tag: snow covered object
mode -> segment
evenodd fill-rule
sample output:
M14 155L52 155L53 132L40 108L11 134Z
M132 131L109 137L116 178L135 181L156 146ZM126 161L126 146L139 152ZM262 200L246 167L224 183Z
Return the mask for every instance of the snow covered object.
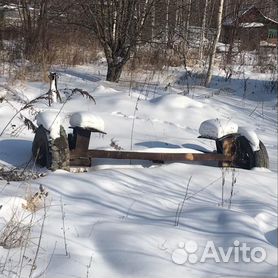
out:
M181 153L169 152L162 150L148 152L132 151L117 151L89 149L91 132L95 132L104 133L104 122L100 117L88 112L77 112L71 115L70 120L70 124L73 131L67 135L60 123L59 117L49 111L40 113L37 117L39 127L37 131L33 144L33 155L36 161L41 165L53 170L60 169L68 170L70 166L87 167L91 167L91 158L130 159L157 161L218 161L220 167L236 167L246 169L251 169L255 167L264 167L268 168L269 164L268 155L265 146L259 140L255 132L245 128L239 128L238 125L230 121L222 119L215 119L207 120L202 123L199 130L202 138L213 139L216 143L217 153L199 153L185 152L183 148Z
M85 112L77 112L71 115L70 121L70 125L73 127L80 127L86 129L94 129L99 131L104 132L104 122L101 117L98 116L92 113L84 111Z
M61 97L57 87L57 74L54 72L50 72L48 78L49 76L50 84L50 88L48 92L49 104L50 107L52 103L56 103L58 99L60 101L61 101Z
M48 169L55 170L60 169L69 170L69 158L70 160L68 141L66 132L61 124L61 120L57 112L49 111L45 111L39 113L36 118L38 127L36 131L35 137L33 141L32 150L34 160L39 164L48 168Z
M260 149L260 141L258 137L258 136L254 130L248 127L244 127L240 126L238 129L238 133L245 137L249 141L250 145L251 146L253 151L259 151Z
M210 119L202 122L199 129L200 137L215 140L216 144L217 152L223 154L227 156L232 157L232 162L224 163L220 162L220 166L224 166L237 167L245 169L251 169L255 167L260 167L269 168L269 159L267 151L263 143L259 139L255 131L249 128L245 127L238 127L238 125L229 120L221 119Z
M232 134L237 133L238 129L238 125L235 123L229 120L223 119L210 119L201 123L199 130L200 135L203 137L213 139L217 139L229 134Z
M59 115L58 115L56 111L43 111L45 112L40 112L36 117L37 124L38 126L42 125L48 132L49 130L50 136L53 140L54 139L58 138L60 135L60 131L61 119Z

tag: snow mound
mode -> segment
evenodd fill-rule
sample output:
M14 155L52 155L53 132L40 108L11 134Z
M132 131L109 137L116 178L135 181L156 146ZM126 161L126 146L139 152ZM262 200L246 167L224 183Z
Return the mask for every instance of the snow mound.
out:
M102 118L93 114L89 112L77 112L73 114L72 115L70 119L70 125L73 127L91 128L97 129L98 130L104 132L104 122Z
M254 28L259 27L263 27L264 25L263 23L259 22L251 22L249 23L242 23L241 22L240 27L247 28L249 28L256 27Z
M217 139L229 134L237 133L238 129L238 125L237 124L225 119L211 119L205 121L201 123L199 130L200 135L204 137L212 138L213 139Z
M60 137L60 131L61 119L57 112L51 111L43 111L45 112L41 112L36 116L37 124L38 126L42 125L44 128L50 132L50 137L53 139Z
M102 85L100 85L94 90L94 94L104 94L116 92L118 91L116 90L115 89L110 87L106 87Z
M19 223L26 224L24 223L29 223L30 219L30 212L24 209L24 205L25 207L27 205L27 201L25 199L18 197L2 197L4 198L0 198L0 205L2 206L0 210L0 219L3 219L5 223L6 222L13 221Z
M190 98L186 96L174 94L169 94L156 98L151 101L151 103L162 105L165 107L182 109L189 108L202 108L204 105L201 103Z
M240 126L238 129L238 133L239 133L243 136L248 140L253 151L257 151L260 150L260 141L255 131L252 129L248 127L246 127Z
M4 89L0 88L0 98L5 98L5 97L7 93L6 89Z

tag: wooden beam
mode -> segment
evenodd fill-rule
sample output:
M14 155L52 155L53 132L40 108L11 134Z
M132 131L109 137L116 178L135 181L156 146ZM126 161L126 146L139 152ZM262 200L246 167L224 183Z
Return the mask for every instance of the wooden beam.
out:
M99 158L122 159L134 159L139 160L162 161L231 161L231 158L222 154L214 153L159 153L132 151L121 151L99 150L88 150L87 157L94 158ZM79 154L73 150L70 155L71 159L80 157L80 154Z

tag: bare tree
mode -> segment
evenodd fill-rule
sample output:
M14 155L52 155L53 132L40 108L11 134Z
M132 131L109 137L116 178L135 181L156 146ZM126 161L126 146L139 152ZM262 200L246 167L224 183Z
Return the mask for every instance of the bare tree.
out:
M209 62L208 69L205 82L205 86L209 86L212 76L212 67L214 63L216 51L217 44L219 40L221 31L222 23L223 10L224 4L224 0L219 0L219 5L217 19L217 29L215 37L213 42L211 51L209 55Z
M170 0L166 0L166 11L165 26L165 41L167 44L168 46L170 43L170 32L169 28L170 22L169 18L170 8Z
M204 48L204 43L206 27L207 16L208 4L209 1L207 0L205 0L204 12L203 14L202 23L201 34L199 46L199 59L200 65L202 64Z
M47 47L48 18L50 0L38 0L40 1L32 0L33 1L27 0L18 0L18 11L20 16L21 24L21 29L24 41L24 53L28 59L29 57L34 55L34 52L42 51L43 49Z
M184 20L185 24L184 27L185 36L184 36L187 43L188 38L189 28L190 23L191 11L192 0L189 0L187 6L188 4L188 8L185 21Z
M76 9L81 9L81 18L83 20L77 23L88 29L96 36L104 50L108 66L106 80L118 83L124 66L129 59L135 48L140 40L143 27L149 14L150 14L155 0L116 0L80 0L78 1L73 1L77 4Z

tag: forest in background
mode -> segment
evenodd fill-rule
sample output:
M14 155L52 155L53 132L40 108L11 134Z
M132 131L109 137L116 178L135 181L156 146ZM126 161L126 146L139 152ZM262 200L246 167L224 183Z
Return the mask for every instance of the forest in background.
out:
M0 59L3 71L9 70L14 76L14 65L20 63L21 67L16 72L15 76L21 78L35 71L45 73L51 65L71 66L96 62L105 57L108 67L106 79L110 81L118 81L123 70L131 71L154 68L158 70L171 66L182 66L186 68L193 65L202 68L210 68L217 50L215 44L223 41L223 35L217 31L225 19L238 17L249 7L254 5L268 17L277 19L277 4L275 0L260 1L250 0L178 0L174 1L166 0L116 0L80 0L76 1L70 0L29 0L9 1L1 0L0 9ZM224 64L233 64L233 58L245 49L237 47L236 51L228 50L222 58ZM256 54L261 55L260 49Z

